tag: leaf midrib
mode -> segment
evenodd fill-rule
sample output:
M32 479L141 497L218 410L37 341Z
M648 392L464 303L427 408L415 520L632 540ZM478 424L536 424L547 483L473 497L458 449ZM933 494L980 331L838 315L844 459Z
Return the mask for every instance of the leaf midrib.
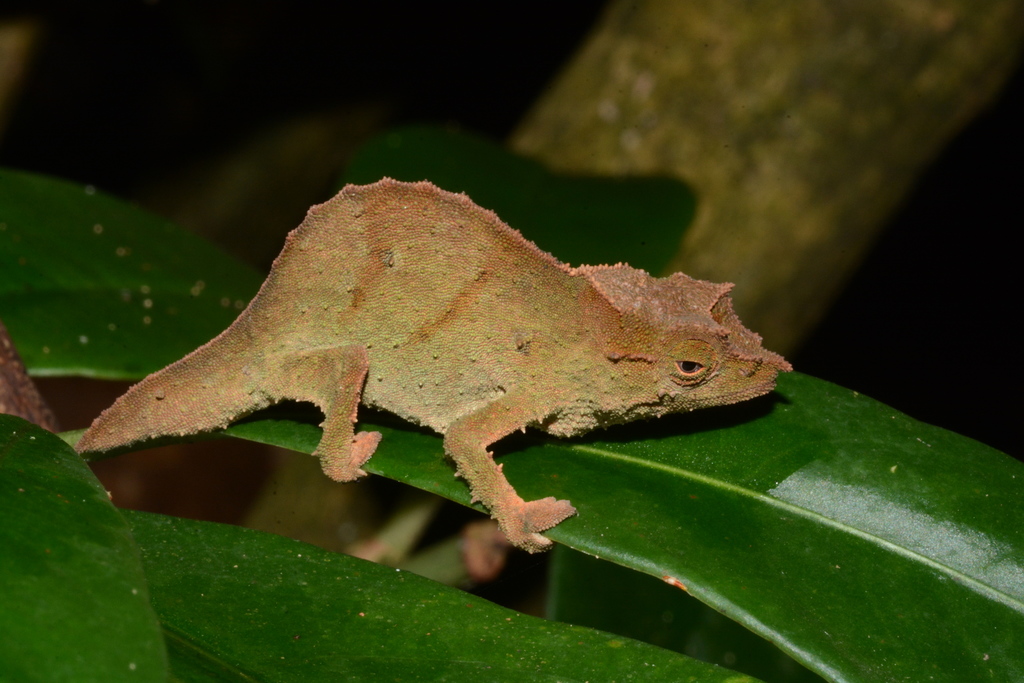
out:
M822 514L777 498L712 477L682 468L582 444L571 444L564 447L647 469L663 471L677 477L693 480L712 487L754 500L764 504L870 542L906 559L920 563L936 570L1019 613L1024 614L1024 601L991 586L970 575L887 539Z

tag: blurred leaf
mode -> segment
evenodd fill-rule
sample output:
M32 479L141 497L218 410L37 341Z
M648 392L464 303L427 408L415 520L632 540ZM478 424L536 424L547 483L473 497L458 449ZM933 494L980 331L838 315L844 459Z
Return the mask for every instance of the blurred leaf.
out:
M385 176L405 181L429 180L447 191L467 193L477 204L496 213L501 219L559 259L572 265L625 262L658 275L677 249L683 233L694 215L694 194L678 180L667 178L622 178L565 176L551 173L537 162L513 154L479 136L429 126L412 126L391 131L368 142L358 151L346 172L344 182L360 184L374 182Z
M218 334L231 323L258 288L263 276L200 239L149 213L87 187L27 173L0 169L0 313L30 373L37 375L80 375L124 379L139 378L172 362Z
M549 537L590 554L656 576L678 578L694 596L775 643L807 667L837 681L919 680L924 670L932 681L1024 680L1024 466L973 440L916 421L866 397L808 376L792 373L782 376L774 397L604 431L599 437L536 444L523 437L504 440L498 452L521 449L503 460L509 480L526 499L551 495L572 500L580 513L548 532ZM367 469L468 504L468 491L443 461L440 439L417 431L384 428L384 441ZM318 439L315 426L272 420L233 426L228 433L310 452Z
M610 680L743 682L753 680L637 641L526 616L424 578L265 533L229 526L135 512L126 513L142 551L155 606L167 635L173 674L181 680L249 681L519 681Z
M148 591L136 547L125 522L111 504L108 495L78 455L58 437L19 418L0 413L0 565L0 679L14 682L165 681L168 666L157 619L148 601Z

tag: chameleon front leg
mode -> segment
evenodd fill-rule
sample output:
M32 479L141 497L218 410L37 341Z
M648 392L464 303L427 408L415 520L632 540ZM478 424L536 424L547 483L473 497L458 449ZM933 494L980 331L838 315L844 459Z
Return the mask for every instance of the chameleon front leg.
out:
M312 402L324 412L323 435L314 455L318 457L326 475L338 482L352 481L367 473L360 468L373 454L381 439L380 432L353 432L356 415L369 364L366 347L359 345L351 345L346 347L322 348L290 353L281 358L278 368L275 372L277 388L280 397Z
M504 476L501 465L494 462L493 455L487 447L501 438L523 427L533 419L527 406L511 396L507 396L457 420L446 431L444 442L445 451L456 464L458 474L467 481L475 501L480 501L487 507L511 543L532 553L546 550L553 542L538 533L552 527L576 513L575 508L567 501L549 497L527 502L520 497Z

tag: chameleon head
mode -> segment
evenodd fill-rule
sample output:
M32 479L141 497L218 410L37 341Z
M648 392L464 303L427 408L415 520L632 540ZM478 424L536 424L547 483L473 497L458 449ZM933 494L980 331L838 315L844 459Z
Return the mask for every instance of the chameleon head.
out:
M707 406L735 403L770 392L774 388L777 373L793 369L781 356L763 348L760 337L743 326L733 311L730 298L724 292L709 312L712 322L695 327L690 323L671 331L663 347L670 350L657 360L657 370L661 377L659 395L669 412L679 412Z
M628 372L636 372L645 392L656 391L657 407L649 406L650 415L692 410L701 407L734 403L770 392L774 387L777 373L793 369L781 356L763 348L760 336L747 329L734 313L729 295L732 285L696 280L679 272L665 278L654 278L643 271L622 264L614 266L584 267L580 269L598 291L615 309L624 321L622 351L609 357L645 361L640 363L627 363Z

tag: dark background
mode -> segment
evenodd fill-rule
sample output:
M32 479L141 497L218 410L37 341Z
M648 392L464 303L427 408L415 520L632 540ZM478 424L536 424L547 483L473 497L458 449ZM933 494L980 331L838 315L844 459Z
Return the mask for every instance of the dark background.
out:
M144 186L218 149L228 149L269 124L306 112L371 101L391 106L390 125L412 122L452 124L502 140L582 40L600 12L603 2L547 3L459 4L457 11L435 3L301 3L236 1L213 3L94 2L86 4L8 3L0 9L3 17L33 16L42 20L43 36L19 103L0 146L0 164L70 178L131 199ZM1016 281L1021 259L1012 241L1024 224L1020 200L1024 78L1019 71L997 103L960 134L926 172L819 329L792 360L797 369L865 393L919 419L958 431L1022 458L1021 440L1011 425L1021 414L1022 369Z

